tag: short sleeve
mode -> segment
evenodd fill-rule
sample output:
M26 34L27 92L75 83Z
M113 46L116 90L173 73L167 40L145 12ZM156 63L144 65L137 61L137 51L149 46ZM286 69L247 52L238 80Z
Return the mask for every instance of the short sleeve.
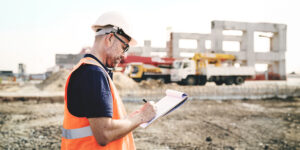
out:
M79 68L71 75L67 91L68 103L68 109L71 114L78 117L85 117L89 118L100 117L112 117L113 113L113 108L112 97L108 80L106 75L104 71L97 66L91 65L83 65Z

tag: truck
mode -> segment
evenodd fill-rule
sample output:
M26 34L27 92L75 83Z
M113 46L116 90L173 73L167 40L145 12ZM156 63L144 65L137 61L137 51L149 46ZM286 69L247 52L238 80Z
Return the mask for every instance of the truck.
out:
M173 63L174 59L175 58L171 58L165 57L164 58L158 57L151 57L139 56L133 55L129 55L122 59L120 63L121 64L118 64L116 71L119 71L124 72L129 63L140 63L147 64L158 67L161 66L169 66L171 67Z
M137 82L143 81L144 80L153 79L160 80L165 83L169 83L170 81L170 68L171 70L173 64L174 58L169 58L151 57L147 57L130 55L123 60L121 62L118 66L120 68L119 70L123 72L131 78Z
M139 62L134 62L132 63L128 63L125 69L124 73L137 82L140 82L144 80L154 79L156 80L160 80L165 83L169 83L170 81L170 67L171 69L172 65L158 65L158 66L151 64L146 64Z
M171 71L171 81L183 85L204 85L208 82L215 82L216 85L221 85L223 84L230 85L234 84L239 85L244 83L245 79L253 77L255 74L255 67L239 66L234 66L236 58L234 55L218 53L195 53L193 57L188 59L181 59L173 61L173 68Z

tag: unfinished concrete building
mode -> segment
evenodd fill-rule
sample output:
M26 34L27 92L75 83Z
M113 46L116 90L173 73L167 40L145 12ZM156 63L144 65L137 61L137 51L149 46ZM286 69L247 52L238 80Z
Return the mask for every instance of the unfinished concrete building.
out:
M230 22L232 21L211 21L211 34L185 33L171 33L169 42L165 48L159 48L151 47L151 41L144 41L144 47L132 47L129 52L136 55L145 56L150 56L152 52L158 52L165 53L165 56L170 57L178 58L185 57L182 53L209 52L223 53L232 54L237 57L237 62L242 66L250 66L254 67L256 63L257 64L267 64L267 72L271 72L280 75L280 79L286 79L286 66L285 62L286 42L286 34L287 26L284 24L262 23ZM264 37L269 39L269 50L265 51L255 51L254 37L256 32L266 33L269 35ZM179 45L180 40L195 40L198 45L194 48L181 48ZM235 42L239 44L239 49L234 51L224 51L224 45L227 42ZM227 35L223 33L227 31L238 31L242 34L236 35ZM207 47L207 43L210 45Z
M186 57L190 57L193 55L181 55L184 53L211 52L232 54L237 57L237 63L241 66L249 66L253 67L257 64L263 64L267 65L265 72L268 73L274 73L279 75L281 79L286 79L286 63L285 59L286 45L286 36L287 26L284 24L262 23L233 22L232 22L230 21L211 21L211 34L187 33L170 33L170 40L166 43L166 47L151 47L151 41L144 41L144 46L140 47L130 47L129 54L141 56L151 56L155 53L162 53L166 57L172 57L177 58ZM70 68L78 62L82 56L82 54L73 55L71 54L56 54L56 64L62 68ZM268 39L269 47L267 51L255 51L255 36L258 33L262 33L261 37ZM197 45L193 48L183 48L179 45L181 40L192 40ZM236 50L225 50L223 46L229 43L237 43L238 47ZM226 31L235 32L237 31L241 34L226 34ZM265 32L268 36L264 35Z

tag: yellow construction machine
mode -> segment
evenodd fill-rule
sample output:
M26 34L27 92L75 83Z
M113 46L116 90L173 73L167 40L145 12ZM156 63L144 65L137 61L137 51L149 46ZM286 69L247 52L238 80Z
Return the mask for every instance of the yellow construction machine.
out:
M161 80L165 83L171 82L170 81L170 68L166 67L168 66L162 66L164 65L157 66L150 64L138 63L128 63L125 69L124 73L137 82L139 82L143 80L156 79Z

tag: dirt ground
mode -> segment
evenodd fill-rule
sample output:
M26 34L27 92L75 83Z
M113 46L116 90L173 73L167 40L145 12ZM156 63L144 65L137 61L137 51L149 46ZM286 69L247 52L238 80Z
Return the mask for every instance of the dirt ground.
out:
M224 101L202 100L194 100L186 102L183 106L169 115L157 121L146 129L139 128L134 131L134 135L137 149L226 149L230 150L237 149L300 149L300 98L291 98L283 100L274 99L262 100L228 100ZM63 103L53 103L30 100L28 101L0 102L0 149L60 149L61 126L63 117ZM126 102L125 104L129 112L139 108L142 103Z

